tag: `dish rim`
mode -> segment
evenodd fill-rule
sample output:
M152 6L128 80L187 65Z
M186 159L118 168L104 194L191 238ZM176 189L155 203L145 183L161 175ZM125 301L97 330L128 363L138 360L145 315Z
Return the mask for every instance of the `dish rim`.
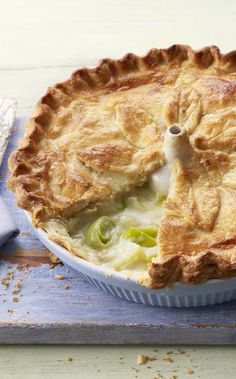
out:
M96 265L93 263L73 254L66 249L48 238L47 234L43 229L34 227L29 212L24 211L25 215L42 243L64 263L76 271L83 274L100 281L105 282L113 286L120 287L124 289L141 292L143 293L170 296L197 295L202 293L202 291L206 292L216 292L234 289L236 290L236 277L225 279L211 279L204 283L192 284L177 282L170 287L166 287L159 289L153 289L137 283L134 279L126 278L120 272L112 272L108 269L104 267Z

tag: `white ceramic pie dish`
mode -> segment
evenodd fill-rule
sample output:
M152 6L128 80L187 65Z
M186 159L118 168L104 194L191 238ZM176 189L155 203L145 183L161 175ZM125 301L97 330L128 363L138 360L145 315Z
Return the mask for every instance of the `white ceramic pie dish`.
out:
M133 302L154 306L179 307L196 307L216 304L236 299L236 278L224 280L211 280L203 284L191 285L187 284L177 283L171 287L158 290L150 289L138 284L134 281L125 279L120 273L116 273L112 274L107 270L102 267L97 266L83 259L72 254L64 248L48 239L47 234L42 229L34 228L37 235L41 242L65 264L69 266L79 273L81 277L94 286L114 296ZM30 223L32 224L29 214L25 212Z

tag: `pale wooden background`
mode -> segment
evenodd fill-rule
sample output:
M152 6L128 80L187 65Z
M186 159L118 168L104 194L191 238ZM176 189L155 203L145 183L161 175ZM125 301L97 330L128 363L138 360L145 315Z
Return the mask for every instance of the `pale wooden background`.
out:
M18 101L18 117L30 114L33 106L49 85L67 78L71 72L80 66L93 65L102 57L119 57L130 51L143 55L150 47L166 47L174 43L185 43L197 48L211 44L218 45L224 53L235 48L236 26L236 4L235 0L113 0L8 0L0 3L0 95L8 95L16 97ZM171 348L175 353L173 362L166 362L163 358L170 348L159 347L158 360L142 367L137 374L132 367L138 368L135 363L137 354L153 354L153 347L72 347L53 347L1 346L0 351L0 377L4 379L13 378L21 379L52 378L109 379L128 378L152 379L159 368L165 379L172 375L174 367L178 370L177 378L229 379L235 377L235 349L231 347L190 347L184 348L187 354L178 354L177 348ZM196 366L191 376L185 373L192 365ZM67 361L69 356L73 358L72 362Z

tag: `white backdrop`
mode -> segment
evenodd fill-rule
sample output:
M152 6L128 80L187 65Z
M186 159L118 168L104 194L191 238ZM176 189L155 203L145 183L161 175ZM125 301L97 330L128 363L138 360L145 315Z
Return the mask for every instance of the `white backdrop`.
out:
M10 95L16 97L19 105L18 116L27 115L31 112L32 107L48 86L65 79L79 66L94 65L102 57L120 57L129 51L143 54L152 47L167 47L175 43L185 43L197 48L212 44L218 45L224 53L235 48L236 26L236 0L230 0L101 0L10 0L4 1L0 0L0 12L1 16L0 31L0 95Z

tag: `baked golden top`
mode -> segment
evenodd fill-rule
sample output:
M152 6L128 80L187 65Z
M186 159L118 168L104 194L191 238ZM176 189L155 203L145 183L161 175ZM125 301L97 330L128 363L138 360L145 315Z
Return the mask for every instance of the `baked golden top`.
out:
M146 284L153 287L159 287L176 280L199 281L214 277L230 276L236 274L236 90L236 51L222 55L216 46L194 51L188 46L176 45L164 50L153 49L144 58L129 54L119 61L104 59L96 69L82 69L75 72L70 80L52 87L37 105L34 115L26 124L26 132L17 151L12 154L9 160L10 171L9 188L15 192L19 206L31 212L33 221L37 225L55 217L68 217L98 201L105 201L127 193L135 187L140 186L148 180L151 174L166 163L162 148L164 135L167 127L173 124L181 124L187 129L194 154L188 165L176 160L173 166L170 192L164 204L165 214L161 222L158 238L162 259L151 264L149 270L150 277Z

